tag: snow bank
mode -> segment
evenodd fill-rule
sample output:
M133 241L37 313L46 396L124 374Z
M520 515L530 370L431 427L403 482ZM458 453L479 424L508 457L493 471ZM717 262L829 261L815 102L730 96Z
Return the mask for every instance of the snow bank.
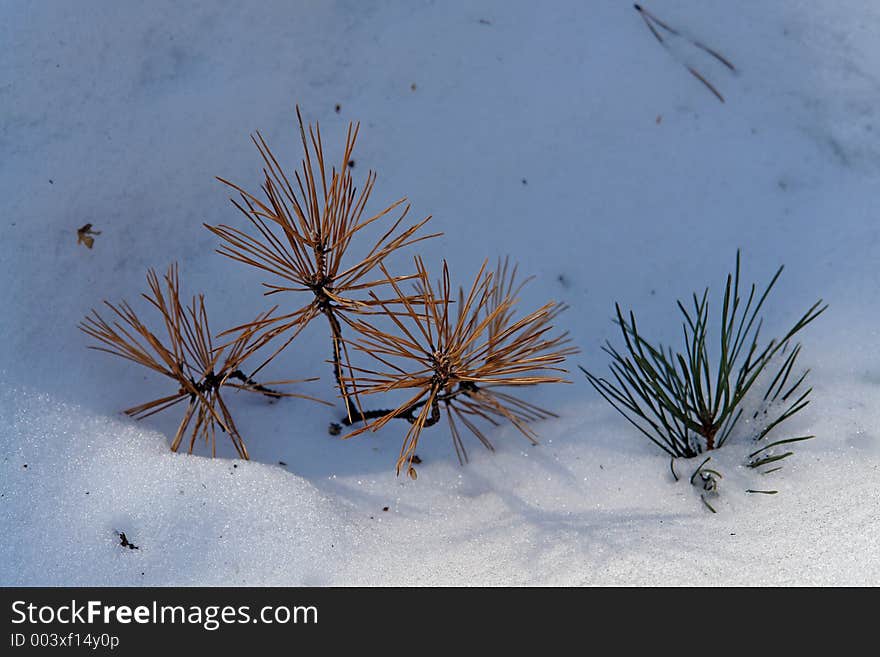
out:
M5 585L271 585L280 581L325 585L340 556L350 550L351 536L324 496L313 485L278 466L170 454L165 437L129 422L101 416L43 394L6 385L0 395L0 443L3 452L0 516L5 537L0 546L0 581ZM121 547L120 532L138 549Z
M842 420L823 419L819 412L806 422L827 439L805 443L771 480L779 495L746 495L755 475L732 450L716 452L712 464L724 474L714 516L701 505L699 491L685 480L696 463L675 462L682 480L674 484L667 459L621 428L618 419L599 404L564 408L566 419L543 425L544 445L529 448L512 432L500 431L497 455L474 451L472 462L463 469L446 459L422 464L418 482L400 481L390 473L329 475L313 482L277 465L169 454L165 437L130 422L102 416L38 393L10 386L0 396L2 464L0 582L10 584L188 585L583 584L873 584L880 580L880 566L876 557L880 440L864 423L864 409L854 409ZM822 397L845 404L855 390L835 387ZM121 547L119 531L140 549ZM439 430L429 435L431 442L448 439Z

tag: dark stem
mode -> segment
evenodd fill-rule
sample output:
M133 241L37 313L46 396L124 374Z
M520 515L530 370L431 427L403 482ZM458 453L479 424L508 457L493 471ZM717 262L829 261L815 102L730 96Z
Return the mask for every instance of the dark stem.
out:
M448 404L461 394L469 396L480 389L471 381L459 382L458 387L452 391L435 396L432 406L431 414L424 423L425 428L431 426L440 421L439 403L443 402ZM365 420L381 418L395 412L393 409L377 409L358 413L358 417L351 420L346 416L340 420L342 425L349 426L359 419ZM418 412L428 401L422 400L394 414L394 419L401 419L413 424L417 420Z
M342 421L345 426L349 426L355 422L382 417L391 411L383 411L379 410L362 412L356 398L350 394L344 383L344 372L342 359L343 341L341 325L336 315L335 307L325 288L331 289L332 279L326 276L316 275L313 283L309 286L314 293L316 306L327 318L331 333L331 354L335 383L345 402L346 414ZM325 249L321 245L314 249L318 265L317 271L323 271ZM330 435L338 435L341 431L342 426L337 423L331 423L329 429Z
M224 376L215 374L213 371L209 371L199 383L190 377L190 382L199 393L205 394L217 392L223 384ZM283 395L281 393L258 383L246 375L240 370L235 370L225 378L238 380L253 389L267 396L275 398L279 398ZM195 400L196 394L191 392L190 397L191 402Z
M258 383L249 377L248 377L240 370L235 370L227 377L241 381L251 388L267 396L275 398L279 398L282 396L279 392Z
M706 441L706 451L714 450L715 446L715 435L717 430L711 423L707 426L704 425L703 430L703 435Z
M354 422L381 416L373 414L379 411L361 413L355 399L348 391L343 382L344 371L341 357L343 346L341 325L328 298L323 295L323 289L318 302L319 307L327 318L330 326L332 339L332 356L334 376L337 387L345 400L346 414L344 424L348 426Z

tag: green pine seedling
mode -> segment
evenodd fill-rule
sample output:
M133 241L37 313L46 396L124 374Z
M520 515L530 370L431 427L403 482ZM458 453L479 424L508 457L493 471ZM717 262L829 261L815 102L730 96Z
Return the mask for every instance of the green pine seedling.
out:
M744 402L749 392L763 393L761 410L754 412L752 437L760 447L749 454L748 465L754 468L775 464L791 455L791 450L776 454L772 448L805 440L814 436L798 436L767 442L770 432L805 408L812 390L804 385L808 372L794 374L801 346L794 343L794 336L826 310L821 299L806 311L787 333L766 343L761 342L761 309L782 271L781 266L760 296L752 284L744 303L740 287L740 254L737 250L735 272L728 275L721 313L720 339L715 357L710 356L708 287L699 297L695 292L691 310L679 301L678 306L683 316L684 353L652 344L640 334L633 311L626 316L616 303L616 323L620 328L626 349L619 351L610 342L602 349L613 358L610 364L613 380L599 377L581 367L592 386L641 433L672 457L691 458L723 446L746 411Z

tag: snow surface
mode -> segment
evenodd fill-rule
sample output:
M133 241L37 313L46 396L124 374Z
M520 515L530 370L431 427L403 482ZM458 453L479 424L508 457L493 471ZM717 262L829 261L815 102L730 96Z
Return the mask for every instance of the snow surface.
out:
M878 284L880 169L880 6L868 0L747 2L688 0L642 3L659 18L721 52L739 68L736 75L684 42L661 47L628 2L340 2L178 3L16 2L0 1L0 219L5 237L0 255L0 584L158 585L605 584L880 584L880 484ZM179 261L185 290L205 291L214 326L246 321L264 308L259 274L212 253L218 244L201 222L242 224L215 174L256 188L260 162L247 134L259 128L288 165L299 160L292 105L299 102L308 121L320 120L327 150L336 154L349 119L362 121L354 174L379 171L373 209L404 195L446 235L421 250L434 267L445 256L460 282L468 282L483 258L511 254L534 279L522 296L526 307L557 298L572 307L560 320L583 352L571 360L573 384L534 391L531 399L562 416L538 427L543 444L532 448L510 427L493 430L494 455L469 442L471 463L459 467L445 426L424 431L418 481L393 475L403 430L393 424L378 434L341 442L325 430L339 412L296 399L270 405L254 396L232 396L233 411L254 461L188 456L167 451L178 418L173 413L134 423L119 410L163 393L165 382L118 359L89 351L75 324L103 299L137 301L147 268ZM789 427L794 434L815 433L771 480L779 495L745 494L754 477L734 448L713 457L726 476L712 515L686 480L673 483L668 461L597 396L574 366L604 371L614 301L636 309L642 328L666 343L678 339L680 325L674 301L708 285L717 292L741 247L746 281L766 281L780 263L787 265L767 312L767 329L782 329L821 295L832 308L804 333L803 365L812 368L813 402ZM316 321L270 368L273 377L324 376L303 392L331 395L326 328ZM76 243L76 229L89 222L100 232L91 251ZM695 66L727 99L722 105L682 64ZM139 550L122 549L116 532L124 532Z

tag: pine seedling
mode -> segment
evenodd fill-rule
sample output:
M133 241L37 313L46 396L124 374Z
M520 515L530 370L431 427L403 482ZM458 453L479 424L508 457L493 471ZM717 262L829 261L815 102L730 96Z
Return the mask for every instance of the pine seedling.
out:
M334 378L344 401L348 420L361 419L362 413L352 379L343 375L352 368L339 321L349 322L349 316L374 312L378 297L366 294L388 283L384 278L373 279L378 268L390 254L402 248L437 235L416 235L430 217L401 229L410 208L404 197L374 215L365 216L365 210L376 181L376 174L370 171L360 193L354 185L350 164L360 125L349 124L345 147L338 166L327 172L319 125L309 126L307 135L298 106L296 110L304 157L291 183L259 131L252 138L264 162L263 199L222 178L217 178L240 195L231 201L247 218L257 233L250 234L227 225L205 226L225 242L217 252L232 259L257 268L273 276L277 282L265 283L266 295L290 292L307 294L308 300L294 310L249 327L263 329L262 340L266 342L287 333L287 339L269 358L276 356L317 316L324 315L330 327ZM390 226L369 248L352 257L350 248L365 228L396 214ZM403 275L392 277L397 283L412 277Z
M537 437L530 423L555 415L505 390L546 383L564 383L562 362L577 349L569 346L567 334L551 335L553 321L563 307L553 301L522 317L516 317L516 270L500 264L495 276L487 270L484 262L467 294L461 287L454 295L447 265L444 260L442 277L436 287L432 285L422 259L415 258L417 295L404 293L397 280L381 267L397 296L391 303L373 298L397 328L394 332L385 331L360 318L351 323L360 336L352 342L354 348L379 362L379 370L354 366L351 382L365 395L401 390L409 395L396 409L373 412L368 423L345 437L380 429L395 418L410 422L397 463L398 475L403 468L414 478L413 458L422 430L439 422L445 410L455 450L462 463L468 458L459 427L459 422L491 451L493 445L477 424L480 420L495 426L507 420L533 444ZM391 305L404 307L403 311L393 311Z
M625 347L621 352L609 343L602 349L612 357L610 367L614 381L599 377L582 368L592 386L640 432L670 456L689 458L724 446L746 411L747 395L762 392L760 409L751 414L754 427L749 436L761 447L749 455L749 466L756 468L775 463L791 455L790 451L773 455L772 448L808 439L814 436L799 436L767 442L770 432L808 406L811 388L804 389L808 370L796 375L796 362L802 348L794 342L795 336L828 308L820 300L810 307L783 336L761 344L761 309L784 268L779 268L764 291L759 296L753 283L744 301L740 287L740 255L737 251L735 272L728 275L722 306L718 348L714 360L710 352L708 288L701 296L694 294L692 310L677 302L683 316L684 353L653 345L640 334L633 312L626 316L616 304L616 322L620 329Z
M235 339L223 346L214 347L203 296L194 297L186 308L180 303L178 267L172 264L162 282L152 268L146 275L150 292L142 295L161 316L167 338L163 340L147 326L126 301L116 305L104 302L116 317L107 322L95 309L78 327L99 343L89 348L112 354L146 367L173 380L178 389L174 393L131 407L123 412L136 419L142 419L185 402L186 409L171 445L171 450L177 452L189 430L188 452L192 453L196 442L200 438L210 445L212 456L216 454L216 434L218 428L228 436L240 458L249 459L248 451L221 393L226 387L265 395L273 398L298 397L326 403L306 395L278 392L274 387L315 379L273 381L260 385L243 372L244 362L259 346L259 339L254 328L240 332ZM268 317L266 313L256 319L255 326Z

